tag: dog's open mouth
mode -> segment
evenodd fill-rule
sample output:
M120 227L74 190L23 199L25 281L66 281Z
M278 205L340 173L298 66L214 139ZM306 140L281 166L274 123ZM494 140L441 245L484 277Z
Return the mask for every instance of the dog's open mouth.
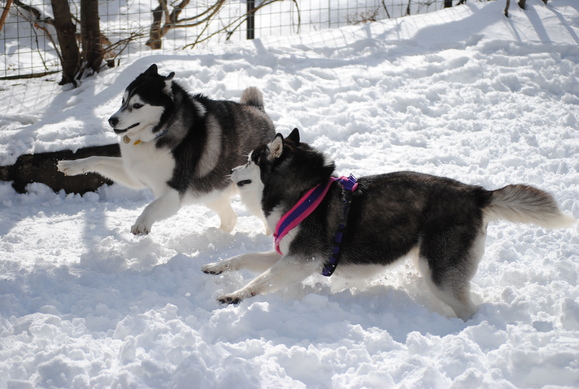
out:
M252 181L249 179L245 179L247 180L242 180L236 183L237 186L239 187L243 187L243 186L251 184Z
M141 124L138 122L124 129L114 129L115 133L120 134L121 134Z

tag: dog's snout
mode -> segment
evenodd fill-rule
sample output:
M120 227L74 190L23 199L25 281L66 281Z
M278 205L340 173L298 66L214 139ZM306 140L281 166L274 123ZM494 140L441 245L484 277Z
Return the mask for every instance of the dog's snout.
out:
M118 124L119 120L119 119L113 116L111 117L110 117L108 121L110 125L110 126L114 128Z

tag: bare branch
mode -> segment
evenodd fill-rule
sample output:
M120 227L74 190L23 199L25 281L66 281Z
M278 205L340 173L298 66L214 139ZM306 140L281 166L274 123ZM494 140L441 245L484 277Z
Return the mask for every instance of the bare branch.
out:
M4 25L6 19L8 15L12 2L12 0L7 0L4 9L0 18L0 31L1 31Z
M384 0L381 1L384 9L389 20L391 17L389 13L386 5Z
M14 0L14 4L17 6L18 14L28 21L33 28L32 31L34 33L37 51L38 55L41 60L45 70L49 69L44 58L38 39L37 29L44 32L53 46L61 64L63 59L58 45L49 31L45 26L50 25L54 26L54 20L49 17L43 17L42 13L33 7L23 3L19 0Z
M180 28L198 26L212 19L219 11L227 0L218 0L210 7L205 11L191 18L186 18L179 21L179 16L183 10L190 2L190 0L182 0L180 4L170 13L167 7L166 0L159 0L160 4L153 12L153 23L151 26L150 37L146 44L153 49L160 49L162 44L161 40L171 28L182 27ZM193 24L182 24L185 22L195 20L203 17L207 15L205 18ZM161 22L164 13L165 17L165 23L162 27Z
M202 30L193 43L187 45L183 48L190 48L213 37L223 33L227 35L226 39L229 39L234 32L239 29L247 19L248 14L246 13L236 18L209 35L202 37L209 29L210 24L214 22L223 6L226 4L226 0L215 0L214 3L202 12L192 17L178 19L184 8L190 3L190 0L182 0L180 4L174 8L170 15L166 5L166 0L159 0L160 4L153 12L153 22L150 29L150 37L146 44L154 49L161 49L161 40L171 28L187 28L203 26ZM284 0L269 0L263 2L252 10L251 13L255 14L261 9L276 2ZM298 10L298 31L301 24L301 20L299 12L299 8L297 0L292 0L295 6ZM165 16L165 22L162 26L163 13Z

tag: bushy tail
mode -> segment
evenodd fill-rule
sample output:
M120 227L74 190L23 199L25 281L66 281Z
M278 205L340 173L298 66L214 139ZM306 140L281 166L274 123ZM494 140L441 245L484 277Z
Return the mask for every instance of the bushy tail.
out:
M260 90L255 87L247 87L244 91L241 97L240 102L242 104L249 105L264 111L264 104L263 95Z
M483 209L487 219L503 219L517 223L532 223L547 228L560 228L567 227L573 224L576 220L562 213L552 196L546 192L531 186L523 185L509 185L505 187L491 192L491 200L489 205Z

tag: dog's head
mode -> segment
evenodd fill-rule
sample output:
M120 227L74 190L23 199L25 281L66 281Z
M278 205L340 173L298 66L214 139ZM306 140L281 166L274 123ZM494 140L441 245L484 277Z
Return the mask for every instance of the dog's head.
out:
M174 71L167 76L159 76L157 65L153 64L143 73L136 78L126 89L124 93L121 108L109 118L109 123L117 134L125 134L130 137L144 141L149 141L153 140L161 129L164 119L170 115L172 104L172 87Z
M294 129L285 139L279 132L270 143L259 146L250 153L247 164L238 167L233 169L231 178L241 191L254 191L261 193L266 186L270 186L275 191L298 192L304 189L308 189L329 178L333 172L335 167L333 162L322 153L314 149L305 143L301 143L298 129Z

